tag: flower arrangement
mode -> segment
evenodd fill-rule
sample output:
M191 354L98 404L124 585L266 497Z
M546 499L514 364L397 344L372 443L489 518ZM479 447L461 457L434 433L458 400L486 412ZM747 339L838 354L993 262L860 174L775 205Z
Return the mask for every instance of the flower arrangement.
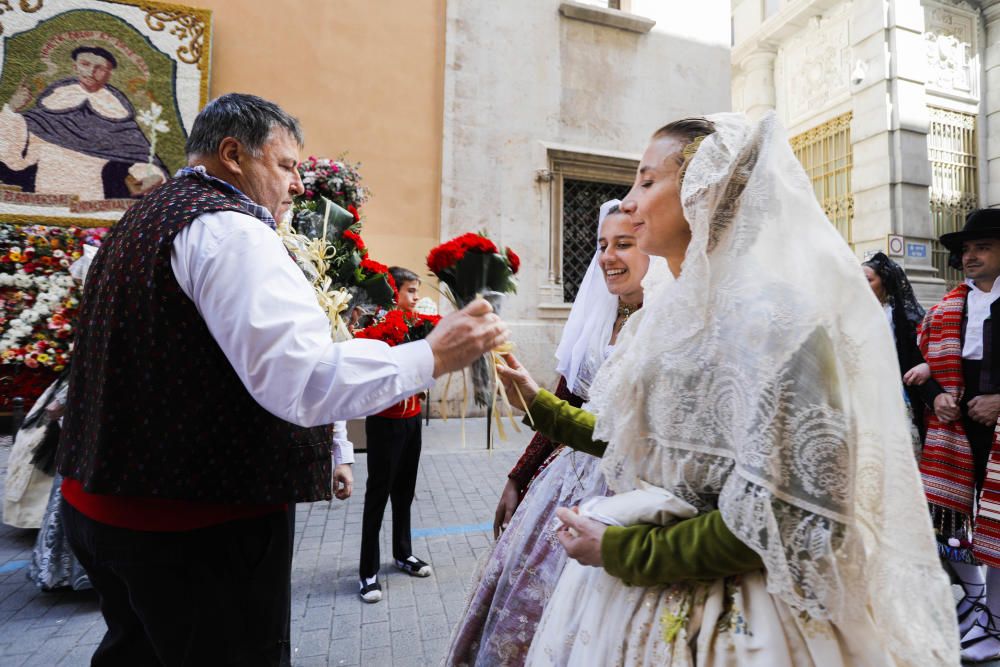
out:
M440 316L415 313L407 313L398 309L393 309L385 313L381 320L367 327L355 331L353 335L357 338L380 340L392 346L423 339L430 333L440 320Z
M305 238L291 245L286 241L286 245L296 255L296 249L292 245L308 245L310 239L324 239L321 250L325 263L322 273L328 276L331 289L347 291L356 306L370 306L372 310L393 308L398 295L385 266L370 259L368 249L361 236L361 216L358 209L368 200L370 193L363 185L359 171L360 163L352 164L342 156L336 160L311 157L299 164L299 172L305 188L304 194L295 198L291 231ZM303 267L309 277L310 269ZM321 251L318 245L314 250Z
M362 179L359 171L361 164L346 161L346 155L343 154L335 160L311 156L299 164L298 169L305 190L304 194L296 198L295 203L297 207L304 207L310 202L315 202L324 197L358 217L358 212L370 197L370 192L362 184Z
M520 266L520 258L509 248L502 250L483 233L465 233L433 248L427 256L427 266L445 287L446 293L457 307L463 307L478 297L488 299L496 312L500 310L500 305L503 295L516 292L517 285L515 276ZM495 355L489 355L472 364L473 398L478 405L492 409L499 389L496 380L495 364L499 363Z
M515 293L517 284L514 278L520 267L520 258L509 247L501 251L495 243L483 234L466 233L433 248L427 256L427 266L448 289L459 305L464 305L483 293L494 292L501 294Z
M70 264L81 256L83 244L99 245L107 230L103 228L88 229L36 226L0 225L0 365L23 365L29 369L46 368L58 372L64 369L70 357L73 322L78 304L78 290L68 272Z

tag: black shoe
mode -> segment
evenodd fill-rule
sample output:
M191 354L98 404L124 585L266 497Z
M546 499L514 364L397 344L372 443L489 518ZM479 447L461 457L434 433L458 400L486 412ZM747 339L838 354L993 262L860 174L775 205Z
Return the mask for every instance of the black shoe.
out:
M360 586L360 598L367 603L376 603L382 600L382 590L377 578L372 583L366 584L363 579L359 582Z
M411 555L405 560L395 560L395 564L397 568L411 576L420 577L422 578L431 576L433 571L429 564Z
M983 630L984 634L975 638L961 641L962 657L963 664L979 664L995 661L1000 658L1000 653L977 659L972 659L966 656L966 650L987 639L1000 640L1000 631L997 627L996 619L992 616L987 608L983 607L982 609L985 613L986 619L985 625L978 620L974 621L973 628L977 627Z

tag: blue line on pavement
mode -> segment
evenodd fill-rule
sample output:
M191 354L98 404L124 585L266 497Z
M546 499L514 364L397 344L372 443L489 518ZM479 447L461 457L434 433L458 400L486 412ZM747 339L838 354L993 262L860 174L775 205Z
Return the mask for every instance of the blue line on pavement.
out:
M10 561L6 564L0 565L0 574L10 573L28 566L31 562L24 560L20 560L18 561Z
M490 521L486 523L448 526L433 528L429 528L415 529L411 531L412 537L433 537L445 535L461 534L465 533L487 531L492 529L493 525Z

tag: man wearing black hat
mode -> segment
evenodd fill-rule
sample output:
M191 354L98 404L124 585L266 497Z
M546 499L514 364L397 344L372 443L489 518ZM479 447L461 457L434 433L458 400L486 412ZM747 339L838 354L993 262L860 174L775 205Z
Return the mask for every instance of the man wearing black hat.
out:
M977 661L1000 658L1000 457L996 433L1000 409L1000 279L1000 209L983 209L971 212L962 231L942 235L940 241L950 252L950 266L964 271L966 279L927 312L920 331L920 347L939 386L932 390L933 412L928 419L927 434L921 462L921 471L938 539L939 552L963 587L966 595L958 604L963 659ZM981 565L987 565L985 582Z

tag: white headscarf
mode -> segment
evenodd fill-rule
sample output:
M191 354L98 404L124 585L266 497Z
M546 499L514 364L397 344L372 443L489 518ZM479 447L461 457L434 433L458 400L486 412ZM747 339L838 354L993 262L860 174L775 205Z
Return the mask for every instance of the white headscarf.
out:
M926 503L914 460L893 343L880 307L857 267L857 260L818 206L811 185L773 114L752 125L741 113L710 116L717 130L702 141L685 170L680 199L693 234L678 279L646 295L644 308L634 315L592 385L590 406L598 415L594 436L610 443L601 464L612 491L635 490L641 480L668 489L704 512L718 508L728 528L763 559L769 592L814 618L836 620L871 613L891 653L904 665L957 664L957 632L949 584L938 561Z
M557 361L556 371L566 379L568 390L586 400L589 393L590 385L605 358L617 314L618 297L609 292L599 261L601 253L599 240L604 222L611 210L620 204L620 200L613 199L601 204L594 254L577 293L555 354ZM645 289L649 288L648 282L672 278L666 263L662 258L652 257L642 283Z

